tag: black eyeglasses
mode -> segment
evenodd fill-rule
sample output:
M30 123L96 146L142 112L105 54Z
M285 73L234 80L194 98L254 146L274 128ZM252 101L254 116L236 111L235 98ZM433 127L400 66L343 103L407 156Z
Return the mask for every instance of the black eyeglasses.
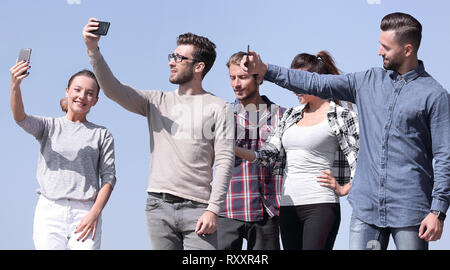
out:
M173 60L177 63L179 63L183 61L184 60L191 60L196 62L200 62L202 61L193 58L189 58L181 55L179 54L175 54L173 53L168 55L168 60L169 62Z

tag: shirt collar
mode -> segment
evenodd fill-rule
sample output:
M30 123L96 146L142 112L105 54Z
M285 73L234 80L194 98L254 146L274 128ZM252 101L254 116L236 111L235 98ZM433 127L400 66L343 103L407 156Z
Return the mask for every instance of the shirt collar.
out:
M407 83L414 80L418 77L422 75L425 71L425 70L423 62L424 61L418 60L418 66L414 69L402 75L400 74L396 71L391 71L391 73L390 75L393 80L400 80L402 79Z

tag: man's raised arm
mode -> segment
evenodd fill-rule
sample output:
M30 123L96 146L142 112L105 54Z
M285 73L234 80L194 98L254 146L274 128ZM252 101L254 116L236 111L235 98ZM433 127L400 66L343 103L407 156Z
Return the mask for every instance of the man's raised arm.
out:
M98 30L98 20L95 18L90 18L88 24L83 29L82 35L85 42L92 67L101 88L104 91L105 95L113 100L129 111L145 116L147 115L149 93L139 90L137 90L129 86L123 84L117 79L115 77L101 54L99 50L98 43L101 37L90 32Z

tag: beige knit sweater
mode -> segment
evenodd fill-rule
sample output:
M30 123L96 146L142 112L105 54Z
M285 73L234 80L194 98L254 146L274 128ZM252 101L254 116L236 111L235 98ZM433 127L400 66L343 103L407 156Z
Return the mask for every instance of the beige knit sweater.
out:
M200 95L183 95L177 90L170 92L142 90L138 90L123 84L115 78L100 52L100 50L89 54L91 64L98 81L106 96L110 98L129 111L139 114L147 118L150 137L150 151L151 155L149 180L147 192L164 192L187 199L208 204L208 210L218 214L223 203L227 192L234 162L234 135L233 114L224 101L208 92ZM215 171L213 180L213 168L215 162Z

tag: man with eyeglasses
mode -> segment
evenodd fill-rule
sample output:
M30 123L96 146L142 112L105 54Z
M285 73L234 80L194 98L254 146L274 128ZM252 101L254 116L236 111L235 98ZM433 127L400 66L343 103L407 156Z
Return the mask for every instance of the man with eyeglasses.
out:
M106 96L117 102L127 110L147 117L150 136L150 150L151 156L149 182L147 190L148 194L146 208L147 226L152 249L217 249L217 216L224 201L228 188L234 161L234 131L232 123L227 129L227 107L226 102L203 89L202 80L213 65L216 56L215 45L206 38L189 33L180 35L177 40L177 47L173 53L168 56L170 71L169 82L178 85L178 89L170 92L137 90L118 81L114 76L105 61L98 48L99 36L90 32L98 29L98 21L92 17L83 30L83 36L94 72ZM212 167L215 162L214 181Z

